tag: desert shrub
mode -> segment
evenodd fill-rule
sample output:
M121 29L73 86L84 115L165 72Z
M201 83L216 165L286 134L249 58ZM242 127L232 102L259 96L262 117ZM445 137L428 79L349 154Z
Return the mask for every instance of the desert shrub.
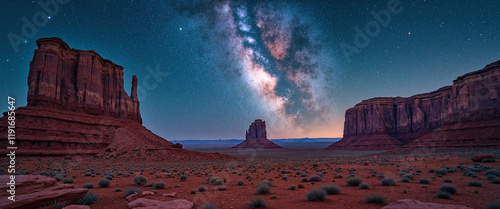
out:
M89 172L85 172L84 175L85 176L91 176L93 174Z
M257 199L252 199L250 203L248 205L249 208L263 208L267 207L267 203L261 198L255 198Z
M486 170L485 175L491 175L500 176L500 170L496 169L492 169L487 171Z
M61 209L65 207L66 207L67 203L67 201L59 200L55 200L57 201L53 201L49 203L48 204L43 206L42 209Z
M434 169L430 169L429 172L430 173L434 173L436 171Z
M449 185L443 185L440 187L440 191L445 192L452 194L456 194L457 192L457 190L455 186Z
M496 184L500 184L500 178L495 178L491 180L491 183Z
M350 177L352 178L348 178L346 182L348 186L358 186L362 183L362 179L357 177Z
M378 195L371 195L365 198L365 202L369 203L373 203L381 205L386 203L386 198L382 196Z
M270 193L270 187L266 184L259 184L256 190L256 194L266 194Z
M323 185L318 188L321 189L325 191L328 195L337 194L341 193L341 189L339 187L332 185Z
M201 186L199 186L198 189L198 191L203 192L203 191L207 191L207 187Z
M99 199L99 197L95 192L89 191L86 195L77 200L77 204L82 205L89 205L94 203L98 201Z
M314 182L318 182L322 181L322 177L318 175L314 175L310 177L309 180L309 181Z
M383 186L394 186L396 185L396 181L394 179L390 178L386 178L382 180L381 183Z
M105 179L112 180L113 178L113 176L109 175L108 175L104 177Z
M207 203L203 205L199 208L202 209L216 209L218 208L214 205L209 203Z
M449 179L444 179L443 182L448 183L453 183L453 180Z
M244 181L242 180L238 180L237 183L238 186L242 186L244 183Z
M303 178L302 177L301 182L308 182L310 180L307 178Z
M195 190L191 190L190 193L191 194L196 194L196 191Z
M218 186L217 185L216 190L221 191L225 190L228 188L225 186Z
M259 185L266 185L270 187L273 186L271 182L267 180L263 180L259 182Z
M406 178L401 178L401 180L400 181L404 183L406 183L410 182L410 179Z
M478 187L482 187L482 182L476 181L470 181L469 183L468 181L468 186Z
M430 182L428 179L422 178L423 179L419 179L419 183L422 184L429 184Z
M94 185L91 183L86 183L81 187L84 188L88 188L89 189L94 188Z
M447 171L442 169L437 169L439 170L435 170L435 172L437 176L439 175L443 176L441 175L446 175L447 173Z
M306 195L308 201L322 201L326 199L327 193L325 190L321 189L315 189L311 191Z
M137 177L136 175L133 179L134 184L137 186L142 186L146 184L147 182L147 178L145 176L139 175Z
M135 193L142 194L142 191L136 188L133 187L128 189L124 192L124 197L127 197Z
M359 189L369 189L370 187L371 186L367 183L363 183L359 185Z
M162 181L160 182L155 182L153 183L153 187L156 189L161 189L165 188L166 184L166 183Z
M125 173L121 176L126 177L130 177L130 174L129 173Z
M62 181L63 179L63 175L58 174L53 177L58 181Z
M123 190L120 188L116 188L115 187L114 192L121 192Z
M210 178L209 179L209 184L212 185L221 185L223 184L223 180L221 178L217 177L212 177Z
M300 188L304 188L306 187L302 184L298 184L297 187Z
M495 159L493 158L486 158L488 159L484 159L480 162L485 163L494 163L495 161Z
M111 183L108 179L101 179L98 183L99 187L104 188L108 187Z
M188 177L187 175L181 175L179 178L180 181L187 181Z
M72 178L65 178L63 181L63 183L67 184L72 183L74 183L74 179Z
M451 199L451 195L450 193L441 191L442 192L438 192L436 195L437 198L442 199Z
M292 185L288 187L288 190L296 190L296 186L294 185Z

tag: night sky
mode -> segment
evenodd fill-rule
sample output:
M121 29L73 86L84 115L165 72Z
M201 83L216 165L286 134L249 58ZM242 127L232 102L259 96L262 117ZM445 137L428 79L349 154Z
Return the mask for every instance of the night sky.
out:
M213 139L244 138L245 131L253 120L260 118L266 121L269 138L342 137L345 110L368 98L386 96L407 96L432 91L452 83L457 76L479 69L500 58L500 1L496 0L445 0L389 1L267 1L75 1L58 3L58 11L46 12L40 4L51 0L34 1L1 1L0 6L1 24L0 53L0 98L15 96L18 106L26 106L28 68L36 46L36 39L47 37L60 37L72 48L97 51L102 57L124 66L125 90L130 93L132 75L138 75L140 104L144 125L155 133L169 140L180 139ZM36 31L22 32L24 21L33 22L33 16L37 19ZM21 43L10 43L13 36ZM1 111L8 110L5 104ZM144 77L152 78L145 82Z

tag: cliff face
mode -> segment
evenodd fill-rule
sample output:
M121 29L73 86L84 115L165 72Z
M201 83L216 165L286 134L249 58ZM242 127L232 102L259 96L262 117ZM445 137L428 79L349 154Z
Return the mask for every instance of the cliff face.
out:
M124 90L123 67L118 65L107 59L103 59L100 55L93 51L86 51L68 48L70 47L59 38L43 38L36 41L39 49L35 50L34 56L30 66L28 77L29 90L27 98L28 106L42 106L53 107L75 111L80 111L96 115L110 115L116 117L127 118L142 123L137 95L137 77L133 76L131 96L128 96Z
M282 148L282 147L267 139L266 125L265 122L260 119L257 119L250 125L248 130L246 132L246 140L232 148L266 148L277 149Z
M444 87L434 92L416 95L408 98L376 98L363 101L346 111L343 139L327 148L329 149L346 149L355 150L378 149L392 149L426 136L428 142L426 146L445 146L436 139L429 139L428 134L440 128L450 130L449 125L464 127L469 131L477 132L472 139L485 141L491 137L481 133L486 126L490 127L488 132L497 132L500 126L484 125L486 124L495 124L500 118L500 101L498 101L498 93L500 89L500 60L480 70L458 77L451 86ZM446 144L446 146L462 146L464 140ZM451 134L451 132L446 134L439 134L441 138ZM414 142L406 146L415 146ZM459 128L455 128L455 135Z
M10 153L6 148L10 146L17 147L16 154L21 155L47 156L52 155L67 155L74 156L89 155L105 159L129 161L209 160L225 158L232 158L226 155L202 153L185 150L179 145L175 145L151 132L142 125L137 94L138 79L133 75L131 97L125 93L123 85L123 67L103 58L94 51L84 51L70 48L60 38L44 38L36 41L39 48L35 51L28 75L28 87L27 106L15 109L16 125L16 136L13 145L8 144L8 131L7 111L0 120L0 154Z

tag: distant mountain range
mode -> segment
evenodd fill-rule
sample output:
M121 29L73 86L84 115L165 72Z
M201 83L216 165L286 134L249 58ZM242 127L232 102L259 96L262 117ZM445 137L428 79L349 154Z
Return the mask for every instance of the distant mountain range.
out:
M184 145L191 144L236 144L240 143L245 140L241 139L220 139L218 140L173 140L170 142L175 143L180 143ZM272 141L276 143L285 143L292 142L296 143L305 142L330 142L332 143L340 140L342 138L286 138L282 139L269 139Z

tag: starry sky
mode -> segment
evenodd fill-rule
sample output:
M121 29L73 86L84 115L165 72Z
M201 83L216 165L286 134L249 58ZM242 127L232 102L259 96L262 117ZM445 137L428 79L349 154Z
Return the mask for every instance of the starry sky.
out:
M132 0L114 1L57 1L56 5L42 6L51 0L20 1L1 1L0 76L0 98L15 96L18 106L26 106L27 78L30 61L36 48L35 39L46 37L60 37L72 48L97 51L102 57L124 66L125 90L130 93L132 74L139 77L141 111L145 127L168 140L244 138L245 131L253 120L260 118L266 121L269 138L342 137L345 110L368 97L407 96L432 91L451 83L457 76L479 69L500 58L500 0L471 1L467 0L363 1L340 0L310 1L289 0L269 1L242 1L228 0L206 1L137 1ZM36 23L34 31L24 30L22 25ZM144 77L153 77L146 86Z

